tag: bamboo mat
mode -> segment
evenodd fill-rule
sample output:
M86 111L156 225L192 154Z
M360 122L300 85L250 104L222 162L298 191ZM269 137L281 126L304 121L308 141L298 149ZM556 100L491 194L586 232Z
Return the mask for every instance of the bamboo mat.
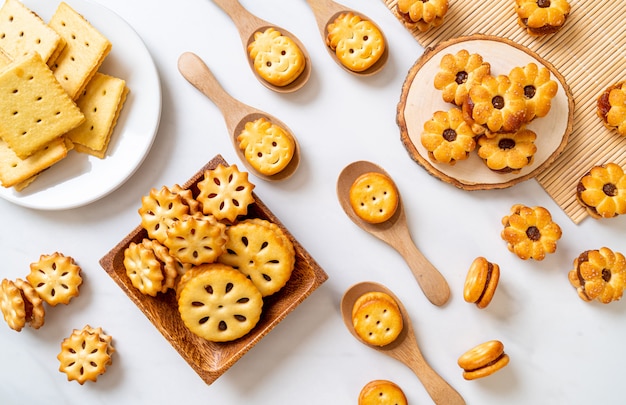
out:
M479 33L504 37L527 47L554 65L565 78L573 93L575 104L573 132L563 153L551 166L537 176L536 180L577 225L588 216L585 209L576 201L575 192L579 179L594 165L613 162L626 168L626 138L613 131L606 129L596 114L596 99L607 87L617 81L626 80L626 30L623 25L623 17L626 13L626 0L597 1L579 0L570 0L571 12L564 27L556 34L543 37L532 37L518 25L513 0L493 0L488 3L464 0L449 0L449 10L442 25L423 33L406 25L395 11L397 0L383 0L389 9L424 48L431 47L442 41L455 37Z

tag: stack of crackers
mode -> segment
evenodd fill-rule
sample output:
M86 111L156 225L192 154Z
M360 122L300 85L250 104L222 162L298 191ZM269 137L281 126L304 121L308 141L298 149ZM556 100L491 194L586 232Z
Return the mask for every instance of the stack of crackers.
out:
M62 1L47 24L37 14L17 0L6 0L0 11L0 181L4 187L21 191L35 179L39 173L66 157L71 150L104 158L114 128L128 92L125 81L99 72L100 67L111 49L112 44L81 15Z

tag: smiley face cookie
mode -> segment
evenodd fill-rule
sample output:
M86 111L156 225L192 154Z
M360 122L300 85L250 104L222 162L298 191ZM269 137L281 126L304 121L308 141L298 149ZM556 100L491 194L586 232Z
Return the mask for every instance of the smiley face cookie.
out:
M399 201L399 195L393 180L384 174L376 172L369 172L363 174L356 179L352 185L349 192L349 200L354 213L359 217L367 222L375 224L384 222L393 216L397 209Z
M327 44L336 54L341 63L347 68L353 71L360 72L365 71L377 62L383 54L385 50L385 41L381 32L371 21L365 20L355 14L348 12L339 15L328 27Z
M295 142L291 134L280 126L273 123L264 118L260 118L246 123L243 131L238 135L237 140L240 149L244 152L244 156L251 166L264 175L271 176L280 172L287 166L292 159L295 151Z
M250 57L253 61L253 66L255 70L264 80L273 85L281 87L289 84L296 80L304 70L306 62L303 52L291 38L272 28L269 28L262 32L261 31L254 33L254 39L247 48Z
M358 405L407 405L408 403L407 399L402 389L398 385L391 381L385 380L373 380L366 384L361 391L358 398Z
M401 311L397 303L394 298L387 294L382 292L367 292L359 297L354 303L352 313L352 321L356 334L366 343L377 346L385 346L395 341L402 330L404 325Z

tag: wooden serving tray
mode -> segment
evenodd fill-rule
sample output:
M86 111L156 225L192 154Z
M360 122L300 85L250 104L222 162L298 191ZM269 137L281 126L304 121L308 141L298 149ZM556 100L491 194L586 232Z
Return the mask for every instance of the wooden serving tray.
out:
M428 48L409 71L403 87L397 113L397 122L400 128L402 141L411 156L431 174L444 181L466 190L496 189L508 187L536 176L548 167L562 152L572 131L574 104L572 95L564 79L555 68L529 49L503 38L483 35L474 35L466 37L458 37L440 43L433 48ZM455 106L442 100L441 91L434 88L434 79L439 70L440 61L445 54L455 54L462 49L482 55L484 61L491 63L491 75L508 74L512 68L533 63L540 67L544 66L551 71L551 77L558 85L557 95L552 99L550 112L544 117L535 119L526 126L537 134L536 146L537 150L532 163L517 173L498 173L490 170L474 150L468 159L457 161L455 165L436 163L429 159L428 152L420 142L424 123L431 119L434 111L448 111Z
M493 0L488 3L462 0L449 0L449 10L442 25L423 33L405 24L395 11L397 0L381 0L423 47L428 48L452 38L478 33L502 37L527 47L552 64L565 78L572 92L575 103L573 131L563 152L550 167L537 175L536 180L575 223L579 223L588 216L586 210L576 201L575 190L579 179L594 165L610 162L626 167L626 138L606 128L596 114L596 98L610 85L626 78L624 71L624 56L626 52L626 31L623 27L623 17L626 13L626 1L600 1L570 0L572 10L563 28L555 34L542 37L529 36L518 24L513 0Z
M296 254L295 267L287 284L278 292L265 298L261 319L252 331L243 337L232 342L220 343L210 342L190 332L183 323L179 314L174 291L152 297L141 293L131 283L123 266L124 252L131 242L139 243L147 236L147 232L139 225L132 231L99 261L102 267L154 325L157 329L207 384L211 384L246 353L329 277L324 271L261 200L254 194L255 203L249 206L247 216L265 219L278 225L292 241ZM197 183L202 180L205 170L213 169L219 164L228 165L221 155L217 155L184 184L183 188L191 189L195 197L198 193Z

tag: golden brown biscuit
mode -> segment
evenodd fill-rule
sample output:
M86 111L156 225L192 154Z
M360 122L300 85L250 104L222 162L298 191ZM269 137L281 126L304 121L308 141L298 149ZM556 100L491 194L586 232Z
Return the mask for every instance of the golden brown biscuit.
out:
M584 206L589 215L597 219L604 218L611 218L622 214L626 214L626 173L620 166L614 163L608 163L603 165L595 166L580 179L577 185L576 194L578 202Z
M167 247L166 247L156 240L153 240L145 238L142 243L145 247L153 251L155 257L160 262L163 276L161 292L165 292L169 289L174 289L176 280L179 274L181 267L178 260L171 255Z
M398 0L397 5L398 14L403 17L408 24L416 26L422 33L432 28L441 25L448 10L448 0Z
M363 174L356 179L351 186L349 193L349 198L351 206L356 215L367 222L372 223L380 223L390 219L397 210L399 199L399 195L393 180L384 174L375 172L369 172Z
M112 342L112 337L105 334L101 328L93 328L87 325L81 330L74 329L71 335L63 340L61 344L61 352L56 356L60 363L59 370L67 375L68 381L76 380L81 386L87 381L91 381L96 382L98 376L102 374L106 371L106 367L112 362L111 356L115 351Z
M267 82L280 87L288 85L298 78L304 70L306 62L303 52L291 38L272 28L267 28L264 32L259 31L254 34L254 40L248 47L248 52L253 62L254 69Z
M10 328L18 332L20 332L26 324L26 316L25 301L20 290L13 281L7 279L3 279L0 285L0 309L2 312L4 318Z
M187 215L179 220L174 222L167 231L167 238L163 243L169 250L170 254L181 262L196 265L215 262L224 251L227 239L226 232L226 225L217 221L217 219L211 215L196 214L196 215Z
M219 263L198 265L182 276L178 290L178 308L183 322L191 332L209 341L218 342L232 341L245 335L258 323L262 312L263 302L261 294L255 285L242 273L229 266Z
M528 207L521 204L515 204L512 207L509 215L502 217L502 224L505 226L501 233L502 239L507 242L507 248L523 260L532 259L539 261L543 260L547 254L555 252L557 247L557 241L561 238L562 234L561 228L552 219L550 212L546 209L542 207Z
M402 389L398 385L391 381L385 380L373 380L365 385L360 392L358 400L358 405L408 405L407 399Z
M127 274L133 286L139 290L143 294L154 296L163 291L163 284L164 276L161 263L156 257L154 251L143 243L139 243L131 242L124 252L124 258L123 263Z
M167 230L174 222L179 220L184 216L189 213L190 207L184 201L182 196L178 193L172 191L166 185L160 189L152 188L148 196L143 196L141 206L138 211L141 218L141 225L147 232L149 237L163 243L167 237Z
M510 79L521 84L524 90L524 96L526 104L526 109L525 118L527 123L536 118L543 117L547 115L551 108L551 101L556 96L558 89L557 81L551 79L551 71L543 65L540 69L535 63L531 62L524 66L518 66L513 68L509 74Z
M500 270L497 264L489 262L483 257L477 257L472 263L466 277L464 288L464 300L469 303L475 303L478 308L484 308L488 306L492 299L498 284L500 275Z
M568 277L569 281L577 290L579 297L586 302L596 300L604 304L614 301L620 300L626 287L626 259L623 254L613 251L605 246L599 249L588 250L580 254L574 261L574 268L568 272Z
M254 202L254 198L252 192L255 186L248 181L248 173L239 171L237 165L225 166L220 164L214 169L205 171L204 177L197 185L200 192L196 199L202 204L202 210L204 214L212 215L219 220L225 219L233 223L238 216L247 214L248 205Z
M394 299L387 294L380 292L370 292L364 294L355 301L352 312L352 321L356 334L366 343L377 346L385 346L396 340L403 328L403 321L402 314L398 305Z
M488 131L483 135L479 136L477 140L477 153L489 169L495 172L502 173L518 173L524 168L533 163L537 148L535 141L537 137L535 132L527 128L523 128L517 131L492 133Z
M465 49L461 49L455 54L445 54L440 61L439 69L434 79L434 87L442 92L442 97L445 102L452 103L459 107L462 106L472 86L480 83L484 77L490 74L491 68L490 64L482 59L484 58L478 53L471 54Z
M552 34L560 30L564 24L570 12L571 6L567 0L515 0L515 8L518 18L518 24L525 29L531 35L540 36L538 35Z
M597 100L597 114L608 129L615 130L622 136L626 136L626 81L620 81L610 86L601 93Z
M30 264L30 272L26 277L29 282L45 302L52 306L59 304L68 304L72 298L79 295L79 288L82 283L81 269L76 263L72 257L66 256L58 252L48 255L41 255L38 261Z
M237 140L240 149L244 152L244 156L251 166L264 175L271 176L280 172L286 167L292 159L295 152L295 142L291 134L287 132L284 128L271 122L264 118L260 118L246 123L243 131L238 135Z
M21 291L25 306L25 317L26 321L31 328L38 329L45 324L45 311L43 303L44 302L37 292L28 281L17 278L14 283Z
M356 72L361 72L366 70L375 64L383 54L385 50L385 40L380 30L370 20L365 20L351 12L340 14L334 21L327 26L327 34L326 43L335 53L340 62L347 68Z
M291 241L277 225L266 220L255 218L251 218L240 222L230 227L226 230L227 241L222 255L217 258L219 262L229 265L245 274L257 287L264 297L273 294L281 289L288 281L294 268L295 262L295 251Z
M458 364L463 370L463 377L467 380L471 380L486 377L505 367L509 362L509 356L505 353L503 344L497 340L492 340L483 343L471 349L459 357Z
M437 111L433 114L432 118L424 123L423 130L420 139L422 145L426 148L430 160L436 163L442 163L450 165L455 165L457 161L468 159L470 152L476 148L475 135L471 128L464 119L461 110L455 107L447 111Z

